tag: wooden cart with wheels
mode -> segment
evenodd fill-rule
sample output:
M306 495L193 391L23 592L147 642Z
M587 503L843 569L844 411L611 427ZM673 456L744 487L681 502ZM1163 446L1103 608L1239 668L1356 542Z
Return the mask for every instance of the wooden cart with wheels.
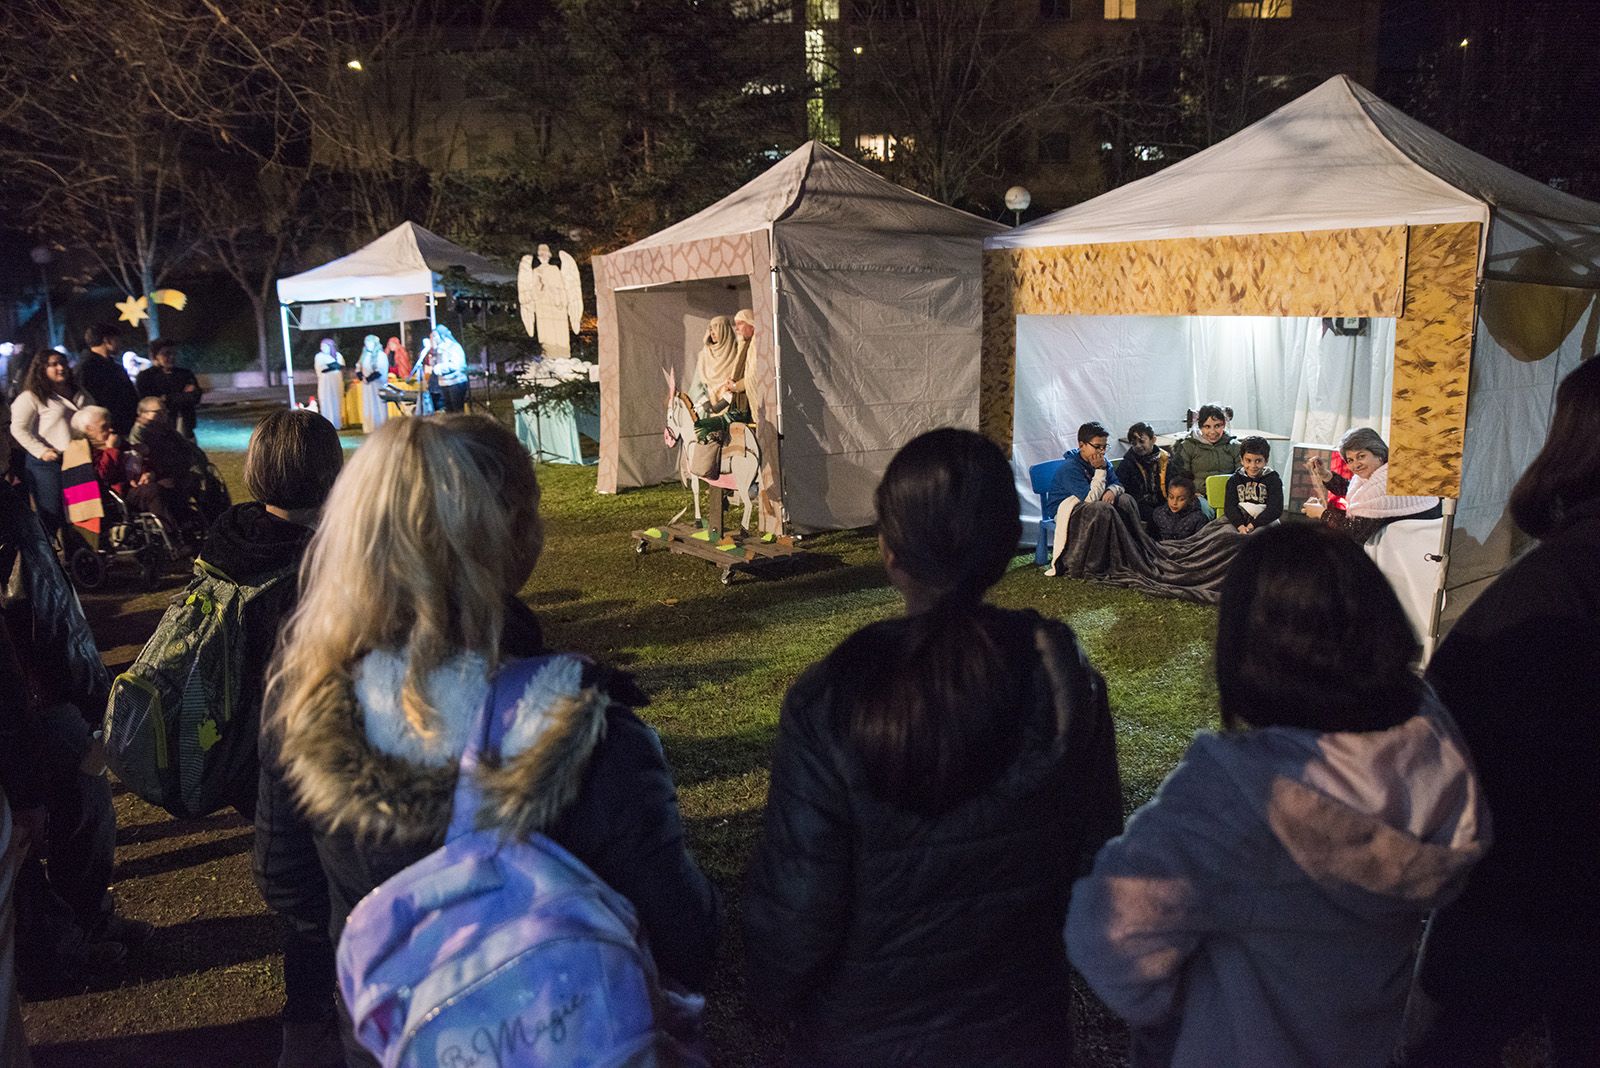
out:
M665 526L633 531L635 553L642 555L653 547L665 549L673 553L699 558L715 565L720 569L719 579L723 585L730 585L737 573L759 575L792 563L801 554L792 537L771 535L729 534L717 539L709 528L689 523L672 523Z

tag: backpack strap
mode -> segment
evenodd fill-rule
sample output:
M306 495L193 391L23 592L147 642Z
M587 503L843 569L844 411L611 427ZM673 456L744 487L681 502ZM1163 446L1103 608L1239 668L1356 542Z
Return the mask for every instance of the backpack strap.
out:
M458 764L458 775L452 801L452 810L446 841L453 841L476 830L476 818L482 803L482 792L477 773L484 754L497 752L521 698L530 682L556 656L546 655L515 660L503 665L491 681L489 692L479 710L473 727L469 734Z

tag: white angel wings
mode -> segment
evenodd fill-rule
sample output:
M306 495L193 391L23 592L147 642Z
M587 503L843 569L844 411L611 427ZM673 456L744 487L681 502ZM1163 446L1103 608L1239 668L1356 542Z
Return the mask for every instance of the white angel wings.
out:
M566 300L566 309L571 331L574 335L580 331L583 315L583 299L581 281L578 266L574 258L567 251L561 251L558 255Z

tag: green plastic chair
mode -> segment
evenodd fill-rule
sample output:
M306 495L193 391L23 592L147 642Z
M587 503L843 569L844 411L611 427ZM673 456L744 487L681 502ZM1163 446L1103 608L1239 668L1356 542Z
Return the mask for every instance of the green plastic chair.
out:
M1221 516L1225 503L1226 486L1231 475L1214 474L1207 477L1205 487L1205 493L1207 501L1218 515Z

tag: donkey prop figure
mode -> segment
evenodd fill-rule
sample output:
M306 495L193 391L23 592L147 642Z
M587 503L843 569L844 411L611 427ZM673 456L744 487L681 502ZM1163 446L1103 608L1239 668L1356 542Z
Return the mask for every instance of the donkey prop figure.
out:
M678 448L678 471L681 483L690 489L696 523L702 520L700 484L731 491L735 502L743 505L740 523L742 532L749 533L753 504L758 498L758 482L761 469L761 452L752 427L733 422L729 427L729 442L722 449L721 473L717 479L705 479L692 471L691 446L696 440L695 424L701 417L691 399L676 387L675 371L665 374L668 387L664 441L667 448ZM668 522L676 522L688 512L688 504Z

